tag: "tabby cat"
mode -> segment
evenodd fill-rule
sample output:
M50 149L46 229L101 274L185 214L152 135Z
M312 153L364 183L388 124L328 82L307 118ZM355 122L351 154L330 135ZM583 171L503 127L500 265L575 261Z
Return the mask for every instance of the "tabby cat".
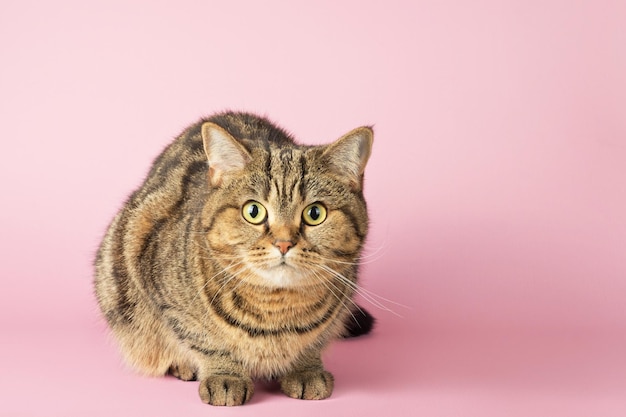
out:
M252 397L255 378L278 379L282 391L292 398L322 399L331 395L335 379L322 365L321 350L334 338L368 333L374 321L371 315L351 301L356 289L358 264L368 228L368 218L363 193L363 173L372 149L373 131L368 127L357 128L326 147L297 145L289 134L266 119L251 114L228 112L211 116L189 127L156 159L143 185L132 194L110 225L98 251L95 266L95 287L98 303L128 364L148 375L171 374L183 380L200 380L199 394L203 402L215 405L242 405Z

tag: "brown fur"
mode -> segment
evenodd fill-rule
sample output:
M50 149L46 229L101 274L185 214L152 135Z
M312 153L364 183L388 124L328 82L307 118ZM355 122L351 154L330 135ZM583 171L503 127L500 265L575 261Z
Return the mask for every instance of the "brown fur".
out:
M329 397L333 388L333 376L324 369L319 355L328 342L346 332L346 323L357 319L357 306L351 301L357 281L357 266L369 224L362 189L363 172L372 146L372 129L365 127L354 130L330 145L310 147L295 144L289 135L261 117L240 113L222 113L189 126L156 160L144 184L132 195L110 225L97 254L95 284L98 302L128 364L148 375L172 374L184 380L200 379L200 398L213 405L238 405L247 402L253 393L253 378L279 378L283 392L294 398L317 399ZM245 220L241 209L249 201L259 202L268 213L259 225ZM303 213L312 203L321 203L328 214L322 223L312 227L305 222Z

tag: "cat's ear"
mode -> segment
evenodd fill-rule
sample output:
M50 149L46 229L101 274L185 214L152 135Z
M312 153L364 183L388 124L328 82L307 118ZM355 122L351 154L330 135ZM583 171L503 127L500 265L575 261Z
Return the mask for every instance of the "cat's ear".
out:
M373 141L373 130L369 127L359 127L349 132L327 147L323 154L334 171L347 181L353 189L358 190L362 189L362 181L364 170L371 153Z
M224 177L241 170L250 161L251 157L247 150L228 132L220 126L211 122L206 122L201 126L201 131L204 148L209 164L209 180L212 186L219 186L222 182Z

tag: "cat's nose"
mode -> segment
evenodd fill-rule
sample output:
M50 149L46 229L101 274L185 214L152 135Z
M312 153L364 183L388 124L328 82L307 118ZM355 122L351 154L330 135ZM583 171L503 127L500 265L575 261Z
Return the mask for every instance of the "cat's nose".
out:
M292 246L293 248L293 242L289 240L278 240L274 242L274 246L278 248L282 255L285 255Z

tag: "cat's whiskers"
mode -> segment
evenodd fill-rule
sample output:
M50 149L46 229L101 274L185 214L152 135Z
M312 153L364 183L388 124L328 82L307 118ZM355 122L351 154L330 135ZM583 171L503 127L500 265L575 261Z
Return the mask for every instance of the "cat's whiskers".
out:
M226 278L223 283L218 289L213 296L208 305L212 305L217 297L224 289L230 282L244 271L235 271L235 273L229 273L230 270L244 263L243 261L237 263L229 265L230 266L224 268L223 271L220 271L220 275L222 274L226 276Z
M227 277L225 282L220 288L220 292L228 282L229 282L230 278L228 276L228 271L239 266L245 262L242 259L241 261L234 263L228 265L212 276L206 279L204 284L200 287L194 296L186 310L186 314L190 310L197 299L204 291L209 284L214 280L223 275ZM209 304L212 304L219 291L218 291L211 300Z
M381 310L389 312L399 317L404 317L384 304L383 302L390 303L405 308L410 309L410 307L388 299L372 292L356 284L340 273L333 269L325 265L317 265L321 268L331 274L342 282L351 287L352 287L356 294L358 294L375 307Z
M328 290L342 305L349 313L352 317L356 324L360 326L360 324L358 320L352 311L354 310L347 306L344 300L348 300L361 314L366 315L357 303L350 297L347 297L345 293L339 288L337 286L331 279L326 277L327 274L320 274L312 268L311 272ZM332 286L339 293L345 297L339 297L335 291L330 287ZM320 267L319 266L312 264L310 266L316 267Z
M231 292L237 289L246 282L246 278L252 275L249 271L244 269L235 273L231 275L216 293L211 301L211 305L219 294L226 286L228 284L234 280L237 279L238 282L230 289ZM206 325L210 325L211 324L206 324L209 318L209 311L207 310L204 315L201 322Z
M380 252L387 249L386 245L383 242L383 244L370 253L361 254L355 261L342 260L334 258L327 257L322 255L316 251L314 253L316 257L322 260L342 265L358 266L365 265L376 262L383 258L385 254ZM367 249L363 250L367 252Z
M374 249L366 247L363 250L359 258L359 260L367 259L369 264L371 258L372 262L383 258L387 252L388 247L386 241L381 244L381 245Z
M355 261L349 261L336 259L327 257L317 254L319 258L325 261L343 265L356 266L365 265L373 263L378 261L382 257L378 257L374 259L364 259L364 257L361 257Z
M213 304L218 296L226 287L229 284L235 279L239 277L244 274L249 272L245 270L237 271L233 274L234 273L229 273L225 270L220 272L226 276L225 281L215 293L209 303L209 305L213 305ZM201 321L204 324L208 318L209 314L208 308L205 312L203 317ZM245 281L239 278L239 281L231 291L236 289L240 285Z

